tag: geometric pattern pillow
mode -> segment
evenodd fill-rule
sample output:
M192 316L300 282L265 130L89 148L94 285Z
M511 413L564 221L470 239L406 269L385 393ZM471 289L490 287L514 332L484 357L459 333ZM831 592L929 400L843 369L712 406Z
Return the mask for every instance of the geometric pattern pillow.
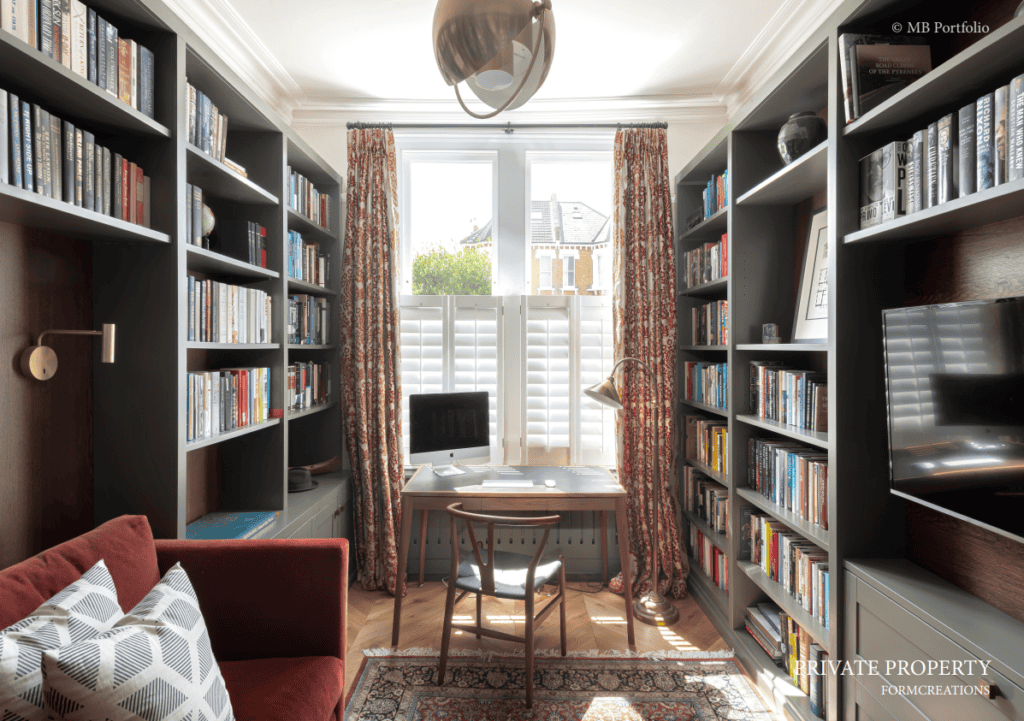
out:
M104 562L100 561L76 581L47 601L29 616L0 632L0 718L4 721L42 721L49 718L45 712L42 686L41 661L43 652L95 637L108 630L123 617L113 580Z
M136 607L121 619L114 628L95 638L44 653L42 662L44 699L47 711L57 718L73 721L234 721L233 710L218 666L214 658L206 628L193 587L180 564L176 564Z

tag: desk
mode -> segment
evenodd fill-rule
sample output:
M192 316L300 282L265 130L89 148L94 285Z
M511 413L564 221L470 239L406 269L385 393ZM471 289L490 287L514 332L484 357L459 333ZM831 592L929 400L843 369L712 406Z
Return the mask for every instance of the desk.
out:
M624 597L628 642L632 647L635 643L632 607L629 537L626 516L626 492L610 474L602 469L600 475L584 475L563 467L513 467L523 475L499 474L495 469L447 477L436 476L429 467L421 466L401 491L402 511L397 576L399 587L395 596L391 645L398 646L402 603L412 523L416 511L443 510L450 504L461 501L466 511L601 511L604 520L602 534L607 534L607 511L615 510L619 542L619 551L625 591ZM535 484L531 487L482 486L483 480L531 481ZM544 486L544 479L555 479L556 487ZM587 469L587 473L593 474L594 469Z

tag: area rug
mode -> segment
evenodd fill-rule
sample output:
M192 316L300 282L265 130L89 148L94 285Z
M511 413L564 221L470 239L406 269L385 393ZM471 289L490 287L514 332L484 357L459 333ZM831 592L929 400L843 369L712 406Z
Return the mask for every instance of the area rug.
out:
M445 687L436 686L437 656L400 656L368 656L347 703L346 721L766 721L773 719L733 658L685 658L543 657L535 659L534 709L525 709L523 657L450 657Z

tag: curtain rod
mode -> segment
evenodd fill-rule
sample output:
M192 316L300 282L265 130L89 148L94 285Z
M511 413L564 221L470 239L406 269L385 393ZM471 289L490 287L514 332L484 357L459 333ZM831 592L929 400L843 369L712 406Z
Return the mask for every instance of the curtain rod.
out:
M377 123L349 122L346 126L348 130L357 129L385 129L389 130L400 129L423 130L478 129L489 129L502 130L507 134L512 134L517 129L631 129L636 128L667 129L667 123L663 122L639 123L593 124L521 124L513 126L511 122L504 125L498 124L482 124L476 125L445 123L432 124L428 123Z

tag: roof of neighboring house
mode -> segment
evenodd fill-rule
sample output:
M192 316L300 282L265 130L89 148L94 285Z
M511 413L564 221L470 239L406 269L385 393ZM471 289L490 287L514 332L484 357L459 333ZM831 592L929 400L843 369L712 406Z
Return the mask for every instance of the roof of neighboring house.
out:
M531 240L532 244L594 245L609 242L611 224L608 218L585 203L576 201L568 202L554 200L548 201L536 201L531 202ZM460 241L460 245L469 246L491 241L492 220L486 224Z

